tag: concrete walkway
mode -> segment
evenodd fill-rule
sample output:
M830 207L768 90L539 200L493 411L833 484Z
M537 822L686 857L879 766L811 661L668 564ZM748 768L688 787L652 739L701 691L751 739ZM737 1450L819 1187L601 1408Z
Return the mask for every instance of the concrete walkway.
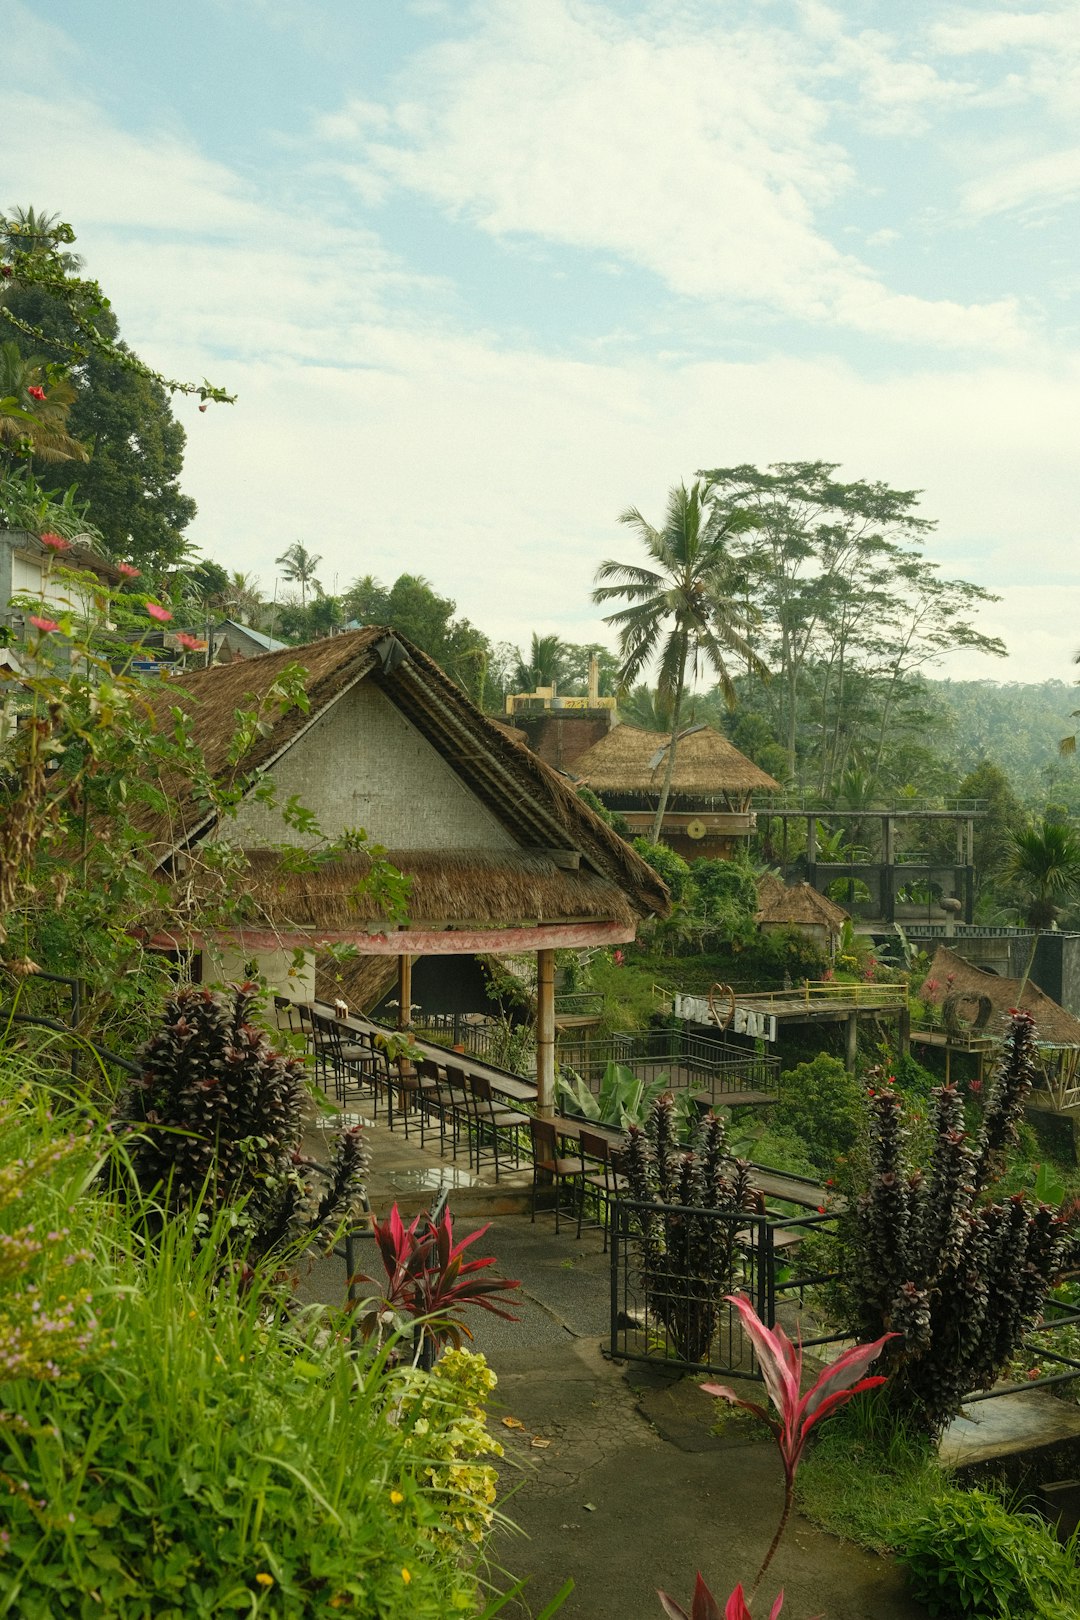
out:
M500 1380L489 1422L506 1449L500 1506L512 1523L493 1537L492 1556L505 1571L528 1581L523 1601L503 1611L516 1619L538 1613L569 1576L576 1588L560 1613L574 1620L645 1620L662 1615L655 1593L661 1585L687 1607L699 1567L722 1604L738 1579L749 1585L772 1537L782 1504L782 1473L774 1445L738 1425L720 1438L711 1433L713 1402L688 1381L612 1364L599 1351L608 1323L608 1265L595 1230L576 1242L571 1228L556 1239L552 1217L507 1212L499 1205L521 1203L520 1192L495 1190L488 1179L466 1183L451 1199L460 1232L476 1229L478 1208L491 1207L491 1227L476 1252L498 1256L500 1273L522 1281L521 1321L508 1324L475 1309L468 1324ZM787 1590L783 1620L924 1620L926 1611L907 1597L899 1567L826 1535L796 1515L754 1607L766 1615L780 1585ZM384 1216L396 1197L403 1208L427 1205L431 1191L417 1189L414 1176L431 1172L434 1158L377 1126L371 1133L373 1158L370 1192L373 1209ZM337 1304L344 1293L344 1270L340 1260L316 1263L301 1290L309 1298ZM375 1273L379 1264L373 1241L363 1240L361 1269ZM505 1590L506 1576L492 1577Z

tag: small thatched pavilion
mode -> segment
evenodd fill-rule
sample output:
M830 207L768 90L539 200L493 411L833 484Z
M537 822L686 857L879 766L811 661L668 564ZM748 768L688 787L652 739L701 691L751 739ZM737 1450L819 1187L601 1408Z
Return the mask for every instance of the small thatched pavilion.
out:
M844 924L850 917L845 910L805 882L788 886L782 879L765 874L757 884L759 907L756 918L760 931L766 934L786 928L797 928L818 945L830 961L835 957Z
M187 711L210 773L220 781L236 773L229 754L238 711L261 712L264 730L243 761L245 789L233 815L223 819L182 780L163 784L168 810L143 815L152 864L196 897L221 886L220 864L200 860L200 846L228 844L239 853L231 903L237 922L209 937L181 929L158 940L161 947L201 951L214 978L235 975L254 957L274 987L298 1000L312 996L316 954L336 945L351 945L364 956L396 960L403 1022L411 1005L412 963L416 957L536 952L538 969L538 1084L542 1106L552 1100L554 1068L554 950L632 941L640 918L668 911L668 893L654 871L595 815L559 775L483 715L431 659L392 630L372 627L297 648L188 674L157 697L164 721L173 705ZM393 926L363 882L371 861L361 851L319 860L315 869L298 871L282 853L287 846L313 847L360 827L411 880L407 922ZM304 671L307 710L278 703L276 683L296 664ZM315 816L319 830L300 827L285 812L294 798ZM259 777L273 786L273 801L257 790ZM305 969L297 977L296 952L304 952Z
M755 817L750 805L753 792L781 792L780 784L746 757L710 725L701 724L686 728L678 737L670 795L661 828L662 840L685 857L730 857L754 830ZM616 726L573 762L573 775L595 792L608 809L620 812L634 835L648 836L664 781L670 736L623 723Z

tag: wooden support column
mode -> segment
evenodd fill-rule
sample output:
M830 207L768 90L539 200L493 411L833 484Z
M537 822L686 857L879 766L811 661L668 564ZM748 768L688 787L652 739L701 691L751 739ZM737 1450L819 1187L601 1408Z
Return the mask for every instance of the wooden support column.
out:
M405 1029L411 1026L412 980L412 956L406 953L398 957L398 1029Z
M542 949L537 952L537 1050L536 1065L537 1087L537 1112L542 1117L553 1117L555 1110L555 1044L554 989L555 972L554 953L553 949Z
M904 1006L899 1013L897 1042L898 1050L898 1060L903 1060L909 1055L910 1047L910 1040L911 1018L910 1007Z
M858 1025L858 1012L851 1012L848 1016L846 1026L846 1048L845 1061L847 1070L853 1073L856 1067L857 1059Z

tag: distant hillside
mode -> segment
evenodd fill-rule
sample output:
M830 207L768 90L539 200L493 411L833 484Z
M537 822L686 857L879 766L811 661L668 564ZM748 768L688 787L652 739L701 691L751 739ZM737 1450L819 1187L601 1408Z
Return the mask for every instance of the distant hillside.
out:
M1058 752L1061 739L1077 731L1078 721L1072 718L1072 711L1080 708L1080 687L1061 681L1001 684L993 681L926 681L927 688L949 716L948 740L938 745L952 757L959 777L988 758L1009 775L1017 795L1034 807L1040 807L1050 798L1080 808L1080 755L1063 759Z

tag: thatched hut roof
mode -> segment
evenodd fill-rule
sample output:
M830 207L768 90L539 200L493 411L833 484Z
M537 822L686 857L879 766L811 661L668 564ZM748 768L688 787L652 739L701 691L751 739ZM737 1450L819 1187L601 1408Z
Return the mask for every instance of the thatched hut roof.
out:
M317 956L315 964L315 993L317 999L329 1002L343 999L352 1013L367 1013L374 1009L396 983L398 976L398 963L396 957L385 955L359 955L340 962L325 956Z
M1041 1043L1052 1046L1080 1046L1080 1022L1029 980L1020 996L1020 980L1001 976L974 966L946 946L938 945L929 971L918 992L921 1000L940 1006L949 995L964 994L988 997L993 1013L986 1027L986 1033L1000 1036L1010 1010L1019 1007L1032 1014L1035 1020L1037 1036Z
M574 774L596 793L632 794L652 798L658 795L663 785L670 736L622 723L613 728L574 761ZM684 730L678 738L671 793L701 797L747 794L755 790L780 792L780 784L751 761L711 726L701 724Z
M632 922L630 902L616 885L591 871L562 869L551 857L528 851L497 852L480 849L424 851L409 849L387 851L388 861L412 880L407 908L410 930L527 927L541 923L601 920ZM375 935L387 932L387 918L377 898L362 888L372 864L364 853L349 853L298 873L274 850L246 851L249 870L243 879L242 923L281 930L325 930L329 933L367 925Z
M181 707L191 718L194 736L212 776L225 781L236 771L229 758L238 712L260 709L266 725L241 763L245 775L267 770L357 683L370 680L430 744L526 854L544 853L558 867L581 867L564 873L564 893L595 898L603 887L609 909L614 889L637 915L666 914L671 901L659 876L578 797L573 788L522 744L491 722L428 656L391 629L372 626L311 644L186 674L152 698L164 724L171 724L170 708ZM196 795L188 778L161 782L166 809L140 811L141 830L158 865L197 842L217 827L219 818ZM275 684L294 666L302 667L308 708L282 707L274 698ZM494 868L488 876L515 916L530 909L521 872L513 884L498 879ZM433 866L416 873L415 904L434 903ZM441 854L437 863L446 869L447 900L458 886L453 855ZM415 862L423 851L399 854ZM312 890L312 878L307 876L302 887Z
M805 882L789 886L779 879L767 874L758 881L759 909L757 915L757 922L798 926L823 926L833 933L838 933L850 916L843 908Z

